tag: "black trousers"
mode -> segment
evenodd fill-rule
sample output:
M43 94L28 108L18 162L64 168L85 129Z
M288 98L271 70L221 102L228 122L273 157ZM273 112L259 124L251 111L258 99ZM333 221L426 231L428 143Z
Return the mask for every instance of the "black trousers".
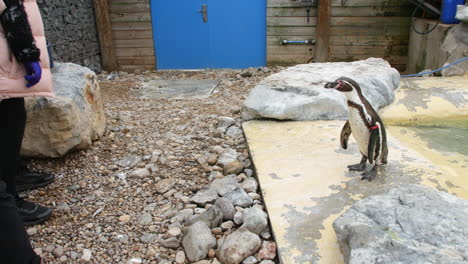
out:
M35 253L32 248L23 223L19 215L16 207L15 198L17 196L15 178L19 169L21 143L24 135L24 131L26 120L26 112L23 98L14 98L0 101L0 263L17 264L36 264L40 263L40 259Z

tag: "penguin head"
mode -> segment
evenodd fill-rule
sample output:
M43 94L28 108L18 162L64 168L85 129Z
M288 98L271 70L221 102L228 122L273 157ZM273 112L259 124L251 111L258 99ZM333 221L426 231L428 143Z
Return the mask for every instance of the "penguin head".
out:
M335 82L330 82L326 83L324 87L328 89L334 89L341 92L352 92L354 91L360 94L360 88L358 84L353 80L349 78L345 77L341 77L334 81Z

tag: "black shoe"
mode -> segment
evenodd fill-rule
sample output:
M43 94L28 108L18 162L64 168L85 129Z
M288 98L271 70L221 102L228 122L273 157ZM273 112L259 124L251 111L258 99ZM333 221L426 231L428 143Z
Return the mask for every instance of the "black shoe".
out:
M34 225L42 223L48 219L51 215L52 210L49 208L26 201L24 199L20 198L16 198L16 203L20 217L23 221L26 227L27 226Z
M47 173L30 171L30 170L24 167L18 175L16 179L16 185L17 192L22 192L27 190L31 190L43 187L53 182L55 178L55 176Z

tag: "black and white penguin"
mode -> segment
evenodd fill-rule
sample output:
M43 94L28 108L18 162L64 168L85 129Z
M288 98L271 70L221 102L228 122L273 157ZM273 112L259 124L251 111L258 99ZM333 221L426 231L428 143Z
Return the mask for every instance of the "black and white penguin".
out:
M341 146L345 149L347 149L349 137L352 133L357 143L362 156L360 163L348 166L349 169L355 171L362 171L366 169L366 163L368 159L371 164L375 162L374 168L362 174L364 176L360 179L366 179L370 181L374 179L376 175L376 165L386 164L388 154L387 139L384 125L380 117L363 95L360 86L352 79L345 77L340 77L334 82L330 82L325 85L325 88L332 89L342 92L346 97L349 111L349 119L342 129L340 137Z

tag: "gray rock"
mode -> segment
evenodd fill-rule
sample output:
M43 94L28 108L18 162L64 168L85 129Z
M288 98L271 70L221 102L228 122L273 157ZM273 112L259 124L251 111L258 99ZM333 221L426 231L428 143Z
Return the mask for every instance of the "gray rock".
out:
M244 210L243 215L243 223L242 227L246 228L250 231L258 235L259 234L264 230L265 230L268 225L267 215L261 208L257 207L251 207L253 208L248 208Z
M259 261L253 256L249 256L251 257L248 257L242 261L242 264L257 264Z
M223 196L232 191L239 186L238 182L233 178L228 176L220 179L215 179L211 184L209 188L217 191L217 193L221 196Z
M468 201L430 188L414 185L408 185L395 188L384 194L368 197L356 203L336 220L333 224L338 240L347 263L419 263L465 263L468 258Z
M261 264L275 264L275 262L271 260L264 260L259 263Z
M217 191L216 191L212 189L207 189L197 192L190 200L200 206L204 207L207 203L211 203L215 202L218 198L219 197Z
M223 229L221 230L228 230L233 228L234 226L234 225L233 221L229 221L222 223L220 227Z
M138 224L143 225L148 225L152 224L152 218L151 214L145 212L145 213L142 214L138 219Z
M73 151L91 148L93 140L101 138L105 131L106 123L100 89L95 73L85 67L70 63L56 63L52 71L55 98L35 97L26 98L27 122L21 152L23 156L42 157L62 157L67 153Z
M84 249L80 260L82 262L90 262L91 260L92 255L92 251L88 249Z
M234 215L233 220L235 224L240 225L243 223L243 213L241 212L236 212Z
M252 177L247 177L243 182L241 186L247 193L256 192L258 188L258 184L257 180Z
M220 116L222 117L218 117L218 128L222 128L225 132L227 128L235 124L236 123L235 119L234 119L230 117Z
M234 126L227 128L226 134L227 136L236 139L234 138L238 138L243 137L243 133L242 129L239 128L235 126Z
M128 243L129 239L129 236L125 234L119 234L121 235L117 235L113 240L113 241L123 243Z
M186 222L186 225L191 225L199 221L206 223L209 228L213 228L219 226L223 218L223 214L219 207L215 205L207 209L205 212L198 216Z
M221 152L219 157L217 163L220 167L223 167L230 163L231 163L237 159L239 155L236 151L230 148L226 148Z
M180 246L180 244L177 238L173 237L167 239L162 241L161 244L163 246L167 248L176 249Z
M465 57L468 53L468 23L464 22L454 26L448 31L440 48L443 54L447 55L444 66L459 60L461 58ZM468 60L463 61L463 62L456 64L441 71L443 77L460 76L465 75L468 71Z
M184 222L192 216L193 216L194 212L194 210L192 209L183 209L185 210L181 210L176 216L172 217L170 222L173 223L177 222L182 223Z
M168 191L175 185L175 181L172 179L161 179L163 180L159 180L155 185L155 188L158 193L164 193Z
M232 202L229 199L222 197L218 199L217 199L215 203L216 206L219 207L223 214L223 219L226 220L232 220L236 211L234 207Z
M146 178L150 176L150 172L145 168L139 168L137 169L136 169L129 174L130 177L139 178Z
M187 257L191 262L194 262L202 260L206 258L209 250L215 247L216 243L216 239L212 236L210 228L203 222L199 221L188 227L187 231L182 241L182 244Z
M129 155L118 161L117 164L118 165L121 167L128 168L132 168L136 165L141 161L141 157L134 155Z
M150 233L146 233L144 234L140 237L140 241L143 243L148 244L152 243L156 240L158 236L155 234Z
M361 87L364 95L376 110L391 103L394 99L393 91L399 87L400 75L398 71L390 66L390 64L382 59L370 58L366 60L351 62L317 63L298 65L288 68L278 73L271 75L259 83L250 93L244 103L242 115L244 120L267 118L283 120L317 120L344 119L348 117L346 100L338 91L323 89L324 84L343 76L352 77Z
M260 247L261 241L259 237L245 228L240 228L225 238L225 240L217 251L217 257L221 263L228 264L237 264L241 263L244 259L256 253Z
M251 206L253 204L253 200L242 188L238 187L231 192L226 195L225 198L226 198L232 202L234 206L247 207Z

